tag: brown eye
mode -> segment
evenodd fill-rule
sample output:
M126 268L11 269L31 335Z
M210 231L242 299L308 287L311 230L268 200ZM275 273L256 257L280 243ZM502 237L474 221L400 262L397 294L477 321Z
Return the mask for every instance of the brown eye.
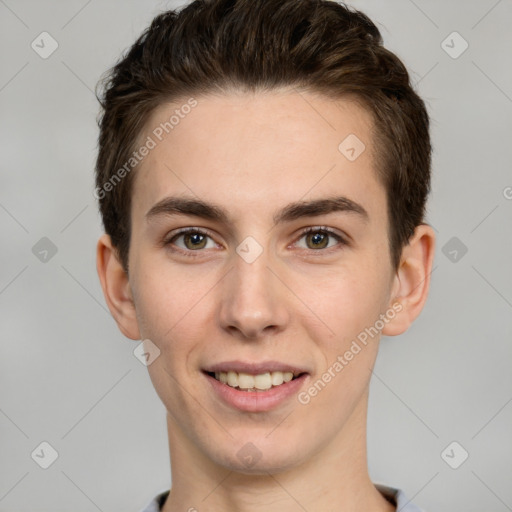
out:
M184 244L187 249L194 250L205 248L207 240L207 236L197 232L195 233L188 233L183 235Z
M329 235L323 232L316 232L312 233L308 233L306 236L306 243L310 249L322 249L328 246Z
M215 243L209 234L198 229L191 228L189 229L185 229L168 238L164 243L165 245L170 247L174 246L183 252L196 252L203 249L209 249L217 247Z
M339 235L333 231L327 228L309 228L303 232L301 237L297 243L300 248L314 250L327 249L339 244L341 246L346 245L345 240Z

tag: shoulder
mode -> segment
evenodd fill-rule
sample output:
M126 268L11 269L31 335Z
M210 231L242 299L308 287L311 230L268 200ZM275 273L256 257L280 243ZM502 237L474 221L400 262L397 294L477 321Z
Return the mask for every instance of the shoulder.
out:
M404 512L426 512L413 503L405 494L401 489L380 483L374 483L375 486L383 496L396 506L397 511ZM169 490L158 493L145 508L139 512L161 512L161 509L169 493Z
M401 489L393 487L380 483L374 483L375 486L383 496L396 506L396 510L402 512L427 512L422 509L413 503L405 494Z
M155 496L147 506L139 512L161 512L161 509L170 491L169 489L165 491L161 492Z

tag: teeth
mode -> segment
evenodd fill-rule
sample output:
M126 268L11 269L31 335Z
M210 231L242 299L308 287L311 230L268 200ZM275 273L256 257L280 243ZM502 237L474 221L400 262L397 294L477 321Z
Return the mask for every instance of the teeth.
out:
M233 371L227 372L215 372L215 378L221 382L226 384L234 388L238 388L251 391L266 390L270 389L274 386L278 386L293 379L293 372L287 372L275 371L256 375L252 375L242 372L238 373Z
M227 373L227 384L232 387L237 387L238 385L238 376L235 372L231 371L230 371L228 372Z
M254 386L256 389L265 390L270 389L272 386L272 379L271 374L268 372L263 374L257 375L253 378L254 382ZM244 387L239 384L239 387L243 388Z
M281 385L284 381L284 376L282 372L272 372L271 378L272 380L272 385L276 386Z
M251 389L255 387L255 378L251 375L244 373L238 373L238 387L242 389Z

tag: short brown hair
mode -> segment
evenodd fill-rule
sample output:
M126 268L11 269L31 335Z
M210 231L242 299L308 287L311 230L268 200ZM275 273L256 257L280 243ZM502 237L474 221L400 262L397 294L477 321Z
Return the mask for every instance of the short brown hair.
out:
M110 235L124 268L128 272L128 255L130 243L130 219L133 173L123 171L121 180L119 172L134 150L151 114L160 104L186 97L236 89L254 91L290 86L321 93L333 98L356 97L373 116L373 142L378 158L374 157L377 173L386 190L388 207L390 252L394 269L398 268L402 249L424 217L426 200L430 189L431 150L428 115L423 100L413 91L407 70L399 58L383 46L380 31L367 16L342 4L326 0L196 0L179 10L171 10L158 15L120 60L98 84L103 86L102 94L97 96L102 108L99 119L99 148L96 165L96 192L106 233Z

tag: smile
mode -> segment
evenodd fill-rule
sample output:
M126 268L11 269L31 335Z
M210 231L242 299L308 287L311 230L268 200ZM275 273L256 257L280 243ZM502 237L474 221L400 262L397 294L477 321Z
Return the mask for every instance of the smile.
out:
M207 384L213 393L214 397L229 407L244 412L263 412L270 411L285 405L293 399L309 381L311 374L311 369L301 366L296 366L280 361L275 361L246 362L238 360L232 360L210 365L202 369L202 373L206 378Z
M266 391L272 388L280 386L284 383L290 382L302 374L299 372L295 373L288 371L270 371L254 375L245 372L227 371L221 371L217 372L208 372L209 375L213 377L218 381L235 389L251 392Z

